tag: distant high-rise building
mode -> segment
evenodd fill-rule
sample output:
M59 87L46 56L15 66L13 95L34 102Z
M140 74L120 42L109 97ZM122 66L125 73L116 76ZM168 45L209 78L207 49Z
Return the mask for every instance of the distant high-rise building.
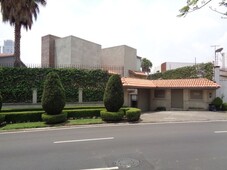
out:
M0 55L2 52L2 47L0 45Z
M14 54L14 41L10 40L4 40L4 43L2 53L7 54Z

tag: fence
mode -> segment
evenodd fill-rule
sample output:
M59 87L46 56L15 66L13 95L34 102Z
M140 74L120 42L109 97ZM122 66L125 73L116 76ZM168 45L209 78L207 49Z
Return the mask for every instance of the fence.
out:
M62 64L51 66L52 65L38 64L25 64L27 68L72 68L81 69L90 70L94 70L98 69L107 71L112 74L119 74L123 76L124 76L124 67L122 66L110 66L104 65L106 66L99 65L95 65L93 66L89 65L85 65L69 64ZM14 67L14 64L12 63L0 63L0 67Z

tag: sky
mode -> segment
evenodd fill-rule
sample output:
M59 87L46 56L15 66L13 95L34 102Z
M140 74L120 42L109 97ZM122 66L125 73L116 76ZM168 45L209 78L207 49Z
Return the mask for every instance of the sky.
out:
M185 17L177 17L180 8L186 4L186 0L94 0L64 0L47 0L47 4L44 8L40 6L40 12L37 19L34 23L31 30L22 29L21 48L21 60L26 64L41 64L41 37L50 34L62 37L72 35L102 45L103 48L121 45L127 45L136 49L138 56L149 59L153 64L153 68L159 67L161 63L168 62L177 62L202 63L214 61L214 47L211 45L218 45L223 48L227 53L227 19L223 19L220 15L212 11L207 7L189 14ZM0 22L0 46L2 46L4 40L10 39L14 40L14 28L7 23ZM218 0L214 0L217 4ZM1 14L0 21L2 21ZM210 4L215 6L216 4Z

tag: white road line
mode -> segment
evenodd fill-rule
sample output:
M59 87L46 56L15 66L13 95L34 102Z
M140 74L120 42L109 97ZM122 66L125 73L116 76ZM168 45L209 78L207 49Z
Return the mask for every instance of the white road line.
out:
M80 169L83 170L116 170L120 168L117 167L111 167L107 168L102 168L88 169Z
M113 137L109 137L105 138L97 138L87 139L73 140L59 141L52 142L55 144L69 143L82 142L94 141L107 140L111 140L115 138Z
M214 133L218 134L223 133L227 133L227 131L214 131Z

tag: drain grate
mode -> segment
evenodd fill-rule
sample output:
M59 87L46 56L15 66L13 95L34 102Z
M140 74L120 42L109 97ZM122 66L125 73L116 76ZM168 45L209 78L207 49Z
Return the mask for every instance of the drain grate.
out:
M136 167L140 164L140 161L135 159L129 158L124 158L120 159L114 162L113 164L118 167L121 168L127 168L125 169L129 168Z

